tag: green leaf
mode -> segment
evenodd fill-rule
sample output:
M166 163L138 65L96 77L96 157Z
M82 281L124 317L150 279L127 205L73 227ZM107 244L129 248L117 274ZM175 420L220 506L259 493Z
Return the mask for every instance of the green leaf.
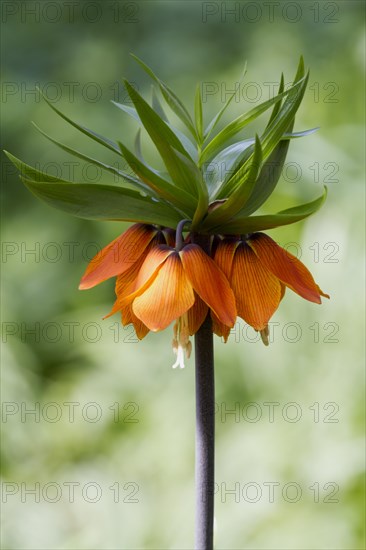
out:
M267 126L267 128L274 119L278 113L280 109L282 102L283 101L278 101L274 106L269 120ZM284 75L285 74L281 73L280 83L279 85L278 94L280 94L284 92L285 84L284 79Z
M165 180L149 168L146 164L133 154L120 142L119 143L123 156L131 168L143 182L161 197L181 210L185 217L189 217L193 215L196 203L196 199L191 195L182 190L178 191L176 187L169 182Z
M168 126L152 108L148 104L136 90L132 87L128 81L125 81L125 85L128 93L135 107L141 121L149 134L151 138L158 147L163 139L165 141L170 145L185 155L185 150L182 144Z
M144 126L158 150L173 181L177 186L191 194L197 195L198 191L194 182L185 177L184 173L185 169L184 165L176 153L176 151L188 159L188 153L173 131L169 127L155 112L135 90L134 90L127 81L125 84L130 97L134 104ZM190 157L189 158L190 162L194 164Z
M144 162L143 154L142 154L141 135L141 129L138 129L135 139L134 144L135 153L138 158L143 162Z
M280 109L270 125L266 129L261 139L263 151L263 158L266 160L277 147L280 154L280 160L276 159L280 169L279 171L274 167L276 177L270 180L266 180L262 177L252 192L256 195L256 200L261 196L262 200L257 207L258 208L273 191L278 181L287 152L288 145L279 147L278 143L283 139L285 135L291 134L294 123L295 114L302 100L308 80L308 75L303 78L304 64L301 58L294 82L301 82L301 86L297 89L293 86L283 105ZM217 194L218 199L224 198L230 193L231 183L230 179L229 181L224 183ZM246 150L241 159L245 167L250 161L251 147ZM245 205L244 212L248 213Z
M34 123L33 124L34 126L43 136L66 152L84 161L95 165L111 173L130 184L134 187L144 192L150 193L150 189L145 185L138 179L125 172L86 155L59 142L50 136ZM47 181L42 179L39 181Z
M207 127L204 133L204 138L206 141L220 120L226 110L235 96L237 92L237 90L235 90L229 97L220 111L216 114ZM239 83L240 84L244 78L247 71L246 66L247 68L247 64L245 63L244 67Z
M301 80L301 84L297 90L293 90L287 97L283 105L276 116L271 123L266 129L264 133L261 137L265 158L269 155L277 145L278 142L281 138L284 132L292 130L295 115L300 105L303 98L308 81L309 73Z
M199 144L201 144L203 140L203 122L202 101L200 87L200 85L197 85L195 97L195 120L198 140Z
M193 183L195 189L198 193L198 203L196 197L195 199L196 208L192 222L192 229L193 231L207 213L208 205L208 191L200 171L195 163L177 151L171 150L181 164L181 171L180 176L187 185Z
M204 139L207 140L218 123L227 108L230 104L233 98L235 97L236 91L231 94L226 102L222 108L215 116L211 121L207 127L204 133Z
M217 149L222 148L223 144L229 140L234 135L241 131L244 127L263 113L273 105L287 95L292 91L296 91L300 86L304 79L301 79L290 88L283 92L255 107L248 112L241 115L229 124L215 136L203 150L201 154L200 161L201 165L209 159L214 154Z
M227 147L221 151L208 163L203 166L205 180L209 189L210 201L214 200L220 190L222 184L235 172L235 168L240 161L244 153L250 146L254 144L255 138L250 138L248 139L239 141Z
M169 123L167 123L170 129L171 129L182 144L188 157L189 157L194 161L196 162L198 158L198 152L196 148L193 144L191 140L182 132Z
M24 176L28 178L33 179L36 181L52 182L65 183L72 183L72 182L53 176L39 170L28 165L8 152L9 151L4 150L4 153L20 172Z
M135 108L121 103L119 103L113 100L111 100L112 103L121 110L133 118L140 123L141 123L140 117L139 116Z
M273 192L280 178L288 151L290 140L284 140L279 142L277 146L272 153L267 159L262 168L251 195L248 201L241 211L242 216L248 216L259 208Z
M204 177L209 189L210 201L217 199L220 192L224 196L227 190L226 183L237 170L243 162L245 162L252 152L255 138L249 138L235 143L225 148L213 158L211 162L203 166L204 172ZM309 135L318 130L318 128L314 128L308 130L290 133L284 133L280 141L287 141L291 139L295 139ZM269 164L273 164L274 160L270 159Z
M152 107L162 120L169 124L169 121L165 112L160 102L155 90L154 86L152 84Z
M181 219L181 214L172 207L151 197L144 197L136 191L113 186L92 184L71 184L41 183L22 178L25 185L34 195L53 207L81 218L96 220L129 221L157 224L174 228Z
M144 165L148 167L150 171L156 174L162 178L165 179L171 183L169 179L169 174L166 172L162 172L155 169L148 164L144 158L142 153L141 136L141 129L139 128L135 138L134 145L135 155Z
M240 211L246 203L255 185L262 163L262 151L261 142L256 135L253 157L248 161L248 165L243 165L234 175L229 181L233 190L226 201L210 213L203 224L203 229L209 229L218 225L221 225L230 220Z
M119 150L117 144L111 140L75 122L65 115L60 111L47 99L43 93L39 90L42 96L46 102L51 108L54 111L62 118L71 125L77 129L81 132L100 144L115 152L119 154Z
M281 211L274 215L246 216L242 215L238 215L231 221L211 229L210 233L235 234L243 234L275 228L295 223L304 219L315 213L321 207L325 200L327 195L327 189L325 186L323 195L314 201Z
M186 126L192 134L195 139L197 138L196 132L190 115L183 103L169 87L155 75L151 68L147 66L144 62L135 55L131 53L131 55L143 69L159 86L163 96L165 100L171 109Z
M186 152L192 159L197 159L197 151L193 144L188 137L170 123L168 121L165 117L161 116L161 118L175 135L179 141L180 141ZM143 126L144 126L139 115L137 111L134 107L129 106L112 101L112 103L133 118ZM153 109L159 117L159 111L153 103Z
M261 142L256 134L253 153L246 163L241 166L229 180L227 184L229 188L235 190L230 195L228 201L229 203L236 199L231 198L239 193L241 199L242 206L244 205L250 195L262 165L263 156ZM246 181L249 180L249 185ZM244 182L245 184L245 190L244 187ZM236 201L239 197L237 196ZM237 189L238 193L236 193Z

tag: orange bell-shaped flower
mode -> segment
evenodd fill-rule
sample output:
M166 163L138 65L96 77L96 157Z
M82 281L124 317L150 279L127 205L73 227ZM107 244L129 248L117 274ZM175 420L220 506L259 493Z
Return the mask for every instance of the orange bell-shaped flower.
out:
M329 298L328 294L324 294L315 282L309 270L294 256L279 246L268 236L262 233L255 233L248 236L245 240L228 238L218 243L214 257L215 261L228 278L235 296L238 315L256 330L260 331L264 343L268 345L268 323L284 295L285 288L288 287L305 299L317 303L321 303L321 296ZM214 332L227 339L229 332L216 316L213 316Z

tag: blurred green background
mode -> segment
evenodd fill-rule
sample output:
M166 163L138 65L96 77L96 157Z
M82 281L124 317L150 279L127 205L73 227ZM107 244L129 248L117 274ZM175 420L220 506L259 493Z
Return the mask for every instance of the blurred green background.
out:
M112 153L90 142L56 116L33 90L37 84L63 112L94 130L131 145L137 129L132 121L109 102L126 100L120 80L126 75L145 96L151 97L150 81L129 56L130 51L143 58L192 108L196 81L212 93L204 104L207 123L236 84L239 88L225 122L268 97L282 70L290 83L301 53L311 71L309 87L296 120L295 130L321 126L317 133L291 144L283 177L269 206L273 212L320 195L323 183L328 185L330 195L323 209L308 221L270 232L277 241L299 255L332 299L317 307L289 291L272 321L272 343L267 349L243 323L236 327L226 346L216 337L217 450L216 455L216 547L222 549L364 549L364 470L363 263L364 53L363 2L155 2L106 1L2 2L3 43L2 148L47 172L77 179L114 183L109 176L79 163L46 141L29 123L32 119L55 138L102 160L116 162ZM23 188L15 171L2 156L3 240L2 482L2 548L7 549L189 549L193 547L194 497L194 358L183 371L172 371L171 329L137 342L130 327L122 329L118 316L102 321L114 299L113 280L85 293L77 291L78 283L89 259L128 226L116 223L99 223L71 218L42 204ZM238 84L245 59L249 69L243 84ZM144 140L147 157L153 162L155 150ZM255 126L241 135L252 136Z

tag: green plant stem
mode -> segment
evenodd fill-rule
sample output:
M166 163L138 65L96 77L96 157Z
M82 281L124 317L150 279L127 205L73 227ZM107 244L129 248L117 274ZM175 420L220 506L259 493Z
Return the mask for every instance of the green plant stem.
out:
M196 392L196 456L195 461L196 489L196 509L195 546L196 550L213 550L214 497L214 469L215 447L215 398L214 375L214 358L212 324L209 313L195 337ZM203 248L206 253L210 254L210 242L209 237L194 235L192 240Z

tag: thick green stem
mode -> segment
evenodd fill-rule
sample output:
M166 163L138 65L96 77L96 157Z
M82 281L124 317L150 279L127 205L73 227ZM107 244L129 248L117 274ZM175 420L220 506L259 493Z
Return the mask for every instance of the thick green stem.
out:
M196 389L196 511L195 544L196 550L213 550L214 497L215 417L214 358L212 324L209 313L206 319L195 336ZM192 241L200 245L206 253L210 254L210 237L194 235Z

